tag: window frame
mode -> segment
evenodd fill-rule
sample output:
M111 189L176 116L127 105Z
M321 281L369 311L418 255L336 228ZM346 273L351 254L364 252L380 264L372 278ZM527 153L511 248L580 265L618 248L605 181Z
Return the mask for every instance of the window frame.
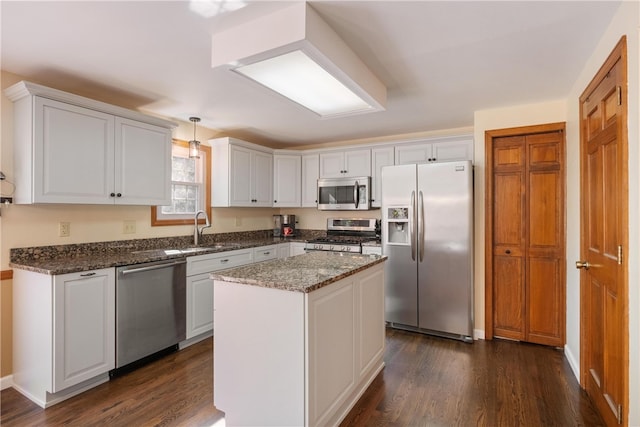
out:
M204 153L205 157L204 162L204 169L202 172L203 180L204 198L205 210L211 219L211 147L202 143L200 146L200 151ZM158 206L151 206L151 226L163 226L186 225L194 225L194 219L158 219L158 213L159 211ZM188 149L188 142L183 140L172 139L172 145L174 144ZM198 218L198 224L203 224L206 222L204 218Z

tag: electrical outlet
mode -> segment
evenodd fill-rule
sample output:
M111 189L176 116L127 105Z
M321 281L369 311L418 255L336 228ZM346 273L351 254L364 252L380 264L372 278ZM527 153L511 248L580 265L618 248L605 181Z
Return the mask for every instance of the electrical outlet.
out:
M242 223L241 217L235 217L235 225L236 227L240 227Z
M70 223L68 222L59 222L59 236L62 237L66 237L70 236Z
M136 221L134 220L125 220L123 224L123 233L126 234L132 234L136 233Z

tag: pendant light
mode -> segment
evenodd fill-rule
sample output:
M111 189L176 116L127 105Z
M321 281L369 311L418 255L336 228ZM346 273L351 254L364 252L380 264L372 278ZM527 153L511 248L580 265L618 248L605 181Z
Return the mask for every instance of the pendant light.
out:
M189 119L194 125L194 133L193 140L189 141L189 158L200 158L199 151L200 143L196 138L196 123L200 122L201 119L197 117L190 117Z

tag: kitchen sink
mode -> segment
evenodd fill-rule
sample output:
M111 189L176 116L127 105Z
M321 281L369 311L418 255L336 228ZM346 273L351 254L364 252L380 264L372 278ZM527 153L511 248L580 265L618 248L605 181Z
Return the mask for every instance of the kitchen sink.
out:
M130 252L133 254L145 254L152 255L156 254L161 255L170 255L189 254L207 251L229 248L229 249L241 246L237 243L222 243L224 244L219 244L207 246L202 246L183 248L156 249L152 249L135 251Z

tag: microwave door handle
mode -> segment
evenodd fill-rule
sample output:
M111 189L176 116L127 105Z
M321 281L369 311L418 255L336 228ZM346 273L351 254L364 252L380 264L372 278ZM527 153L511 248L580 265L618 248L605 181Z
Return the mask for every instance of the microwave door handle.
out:
M355 202L355 208L357 209L359 205L359 184L357 180L355 182L354 194Z

